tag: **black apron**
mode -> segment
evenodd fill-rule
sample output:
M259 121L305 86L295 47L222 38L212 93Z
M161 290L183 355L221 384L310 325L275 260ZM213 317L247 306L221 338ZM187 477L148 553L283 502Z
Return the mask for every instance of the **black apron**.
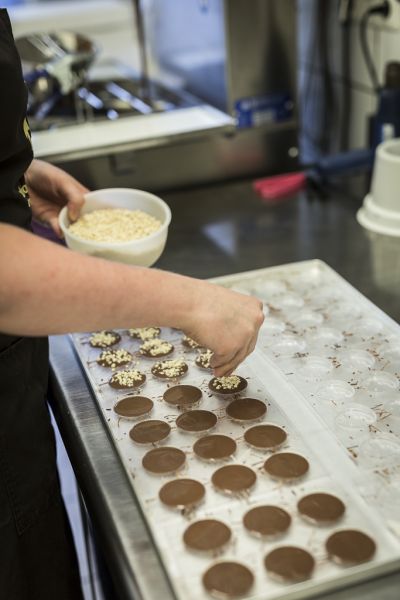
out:
M0 333L0 598L10 600L82 600L79 575L70 529L61 496L56 464L55 441L46 401L48 377L48 343L46 338L20 338ZM31 212L24 174L32 159L29 128L26 117L27 92L23 81L20 61L14 43L9 19L6 11L0 8L0 221L30 230Z

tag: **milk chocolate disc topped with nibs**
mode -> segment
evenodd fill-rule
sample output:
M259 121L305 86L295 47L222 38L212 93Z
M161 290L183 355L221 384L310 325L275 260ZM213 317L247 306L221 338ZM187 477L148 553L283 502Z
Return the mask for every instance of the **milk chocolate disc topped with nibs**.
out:
M227 562L220 562L210 567L204 574L202 579L203 585L210 595L219 600L231 600L240 598L244 596L248 595L254 583L254 575L247 567L237 562Z
M314 524L331 524L336 522L342 518L345 512L345 505L338 497L325 493L313 493L301 498L297 505L297 508L299 513L303 519Z
M263 424L252 427L245 431L244 438L247 443L254 448L260 450L267 450L271 451L279 448L286 442L287 436L286 432L281 428L277 426L269 424Z
M132 362L133 358L131 353L124 349L115 349L111 350L104 350L97 359L97 363L101 366L107 367L112 369L116 369L118 367L126 365Z
M253 535L260 538L274 538L287 532L291 524L291 516L282 508L275 506L266 505L253 508L246 513L243 518L244 527Z
M89 343L92 347L97 348L107 348L112 346L120 342L121 336L117 332L113 331L109 331L103 330L104 331L97 332L91 335L89 339Z
M191 338L187 336L184 336L182 339L182 345L191 350L195 350L200 348L202 347L201 344L200 344Z
M188 366L183 360L179 359L173 359L169 360L161 361L155 363L151 370L152 374L156 377L162 379L176 379L181 377L186 374L188 370Z
M241 392L246 389L248 384L246 379L237 375L229 375L231 376L216 377L210 380L209 385L209 389L213 392L217 394L224 395L233 395Z
M212 478L212 482L215 488L219 491L228 494L238 494L249 491L256 484L256 475L254 471L248 467L241 465L228 465L218 469L218 470L213 473Z
M142 460L142 464L145 469L150 472L157 475L165 475L174 473L183 467L185 463L186 457L184 452L177 448L165 446L153 449L146 453Z
M136 388L141 386L145 382L146 378L145 374L135 369L128 369L115 372L109 381L110 386L116 389L123 389Z
M156 338L147 340L141 345L139 349L139 353L143 356L150 358L158 358L166 356L170 354L174 351L174 346L170 342L166 341Z
M180 510L186 510L191 509L201 503L205 495L205 487L199 482L195 480L186 478L182 478L171 481L163 485L159 492L159 497L162 503L168 507Z
M166 390L163 395L164 402L181 409L185 409L197 404L201 400L202 396L202 391L198 388L194 386L188 385L176 385Z
M128 396L116 402L113 408L114 412L119 416L128 419L134 419L142 417L150 413L154 405L152 400L146 397L142 396Z
M147 327L143 328L131 328L127 331L132 338L142 340L143 342L147 340L153 339L159 337L161 330L157 327Z
M159 420L147 420L139 423L132 428L129 433L130 438L135 442L139 444L153 444L161 441L165 439L169 436L171 429L170 425L167 422Z
M198 552L212 552L220 550L230 542L232 534L230 528L222 522L214 519L205 519L192 523L185 531L183 537L184 542L187 547Z
M266 460L264 464L264 469L271 478L282 481L291 481L302 478L309 471L309 462L302 456L294 453L282 452L273 455Z
M257 399L249 398L238 398L231 402L226 409L227 416L236 421L241 422L255 421L261 418L266 414L267 410L265 403Z
M210 362L213 355L213 353L211 350L207 350L204 352L199 353L195 360L195 364L200 368L206 370L211 370L211 366Z
M328 553L328 557L334 562L341 565L347 566L359 564L366 562L372 559L376 551L376 543L369 535L357 530L342 530L331 535L327 540L325 545Z
M235 441L231 438L224 435L215 434L203 437L196 441L193 447L194 454L200 458L207 461L213 461L224 460L230 457L235 453L237 446Z
M304 581L310 578L313 572L315 565L315 561L312 555L304 549L293 546L283 546L274 549L265 556L264 563L265 567L269 575L274 579L280 582L291 583L296 583Z
M176 424L178 428L184 431L192 433L206 432L212 429L217 424L217 416L212 412L204 410L191 410L180 415L176 420Z

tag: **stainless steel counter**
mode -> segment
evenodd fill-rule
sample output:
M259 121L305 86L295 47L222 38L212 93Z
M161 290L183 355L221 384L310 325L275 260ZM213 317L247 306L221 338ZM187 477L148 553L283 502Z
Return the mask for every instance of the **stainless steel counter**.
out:
M400 305L398 301L400 288L400 244L395 240L375 239L371 241L355 220L354 215L362 200L336 191L323 201L302 194L274 205L264 204L251 190L250 182L239 182L170 193L163 196L171 206L173 217L167 248L157 267L200 277L208 277L312 258L322 258L396 320L400 320ZM51 392L53 409L108 566L120 599L168 600L174 597L161 563L155 550L128 481L67 337L61 336L51 338ZM400 574L394 574L330 594L332 600L356 599L371 600L397 600L399 596Z

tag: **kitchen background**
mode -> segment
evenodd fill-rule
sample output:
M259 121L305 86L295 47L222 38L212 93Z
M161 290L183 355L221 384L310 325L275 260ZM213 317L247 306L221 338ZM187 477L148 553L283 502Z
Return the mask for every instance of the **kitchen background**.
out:
M316 0L297 0L298 28L297 51L298 97L303 135L302 151L305 162L309 162L316 153L333 151L345 148L364 148L368 139L368 116L375 112L377 100L361 48L359 32L359 20L367 8L378 3L373 0L327 0L323 3ZM117 58L126 65L137 70L140 63L132 0L87 0L83 1L47 0L7 0L4 5L9 8L16 37L39 31L57 30L62 22L62 28L82 33L93 39L101 47L101 63ZM400 59L400 1L390 0L390 14L388 18L376 16L369 20L367 35L377 72L382 83L386 63ZM159 75L158 61L153 58L151 43L148 48L149 69L155 78ZM147 22L153 18L152 0L144 0L143 4ZM206 8L214 3L205 0L195 0ZM353 11L351 21L346 23L346 15L349 8ZM316 108L321 114L320 120L315 120Z

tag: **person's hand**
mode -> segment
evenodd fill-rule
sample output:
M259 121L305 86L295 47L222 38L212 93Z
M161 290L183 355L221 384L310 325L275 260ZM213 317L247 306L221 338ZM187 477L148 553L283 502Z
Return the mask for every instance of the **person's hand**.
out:
M204 282L196 291L196 299L195 308L189 318L189 322L185 329L185 333L201 344L213 351L211 366L216 376L230 375L255 347L259 329L264 321L263 306L261 301L256 298L228 290L222 287Z
M58 216L60 211L63 206L67 205L69 218L73 222L78 218L84 202L84 194L88 192L87 188L82 185L75 179L64 171L48 163L38 160L33 160L25 175L26 184L29 192L33 216L37 220L50 226L59 238L63 236L58 221Z

